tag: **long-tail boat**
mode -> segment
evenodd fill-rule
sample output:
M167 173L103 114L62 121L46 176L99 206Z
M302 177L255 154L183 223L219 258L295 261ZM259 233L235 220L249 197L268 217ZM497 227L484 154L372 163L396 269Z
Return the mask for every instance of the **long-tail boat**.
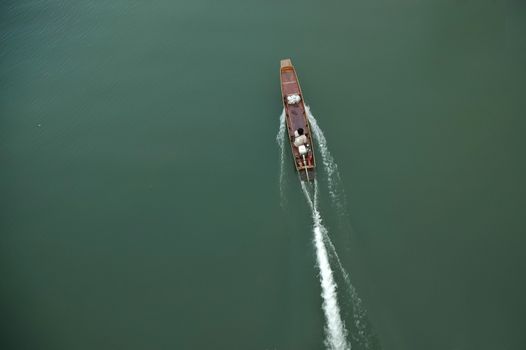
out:
M282 100L286 115L286 122L290 144L294 161L295 167L299 174L302 181L313 181L315 177L315 163L313 143L313 139L300 86L295 69L290 59L283 59L280 63L280 72Z

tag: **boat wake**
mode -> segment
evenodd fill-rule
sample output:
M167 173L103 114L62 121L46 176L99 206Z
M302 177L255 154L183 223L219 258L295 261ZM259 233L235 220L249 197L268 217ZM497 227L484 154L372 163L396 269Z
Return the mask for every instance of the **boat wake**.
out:
M329 248L330 253L335 259L342 275L350 298L353 314L353 328L351 328L351 335L354 341L365 349L372 349L376 341L370 329L370 325L367 316L367 310L362 306L362 301L353 285L352 285L349 274L347 272L344 268L333 244L329 236L326 231L324 238ZM379 349L379 345L375 346Z
M320 151L324 169L327 174L329 193L333 204L335 204L339 214L343 215L345 214L346 202L342 180L339 173L337 164L331 154L329 150L325 136L322 130L319 126L314 116L311 112L309 106L305 105L305 108L312 132L316 141L316 145Z
M280 149L280 174L279 179L280 199L281 199L280 203L283 208L287 199L284 194L285 190L285 180L284 176L285 158L285 135L286 131L285 114L285 110L284 108L280 116L279 128L278 133L276 136L276 141Z
M320 282L322 290L322 306L326 322L325 330L326 334L325 344L328 349L341 350L351 350L350 344L347 341L347 331L340 315L340 309L337 299L337 286L334 280L333 273L329 262L329 258L323 237L327 235L327 229L323 226L321 216L318 209L318 187L316 179L314 182L314 194L312 199L305 182L301 182L301 186L312 211L314 240L316 251L317 264L320 272Z
M317 263L320 273L320 282L322 290L322 307L326 322L325 332L326 336L325 343L328 349L351 349L351 344L347 338L349 333L353 344L365 349L381 348L376 340L367 317L367 313L357 292L352 283L349 275L343 266L327 229L322 223L322 219L319 208L319 185L315 179L313 194L310 190L310 185L301 182L302 189L312 212L314 240ZM327 176L327 181L331 202L336 208L341 217L347 216L346 201L342 180L337 165L328 148L325 136L309 107L305 106L312 132L316 141L316 145L320 151L323 167ZM352 322L348 332L343 321L337 297L337 286L331 266L331 259L343 278L352 313ZM286 139L285 111L280 115L280 125L276 140L280 148L280 193L282 207L285 200L285 178L284 174L285 158L285 143Z
M350 329L351 336L355 343L366 349L377 348L381 348L374 336L367 316L367 312L362 303L362 301L352 283L349 275L343 266L327 230L324 231L324 239L328 247L331 257L333 257L342 276L350 299L352 309L353 325ZM345 193L343 187L343 183L336 163L329 150L325 136L315 117L308 106L305 106L310 125L320 152L324 169L327 175L328 186L331 203L335 205L340 217L347 217L347 206Z

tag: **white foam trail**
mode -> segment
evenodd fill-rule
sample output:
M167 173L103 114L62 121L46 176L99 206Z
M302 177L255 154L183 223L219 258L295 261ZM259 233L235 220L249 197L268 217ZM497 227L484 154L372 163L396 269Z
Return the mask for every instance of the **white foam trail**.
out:
M337 253L334 245L327 232L325 232L324 239L328 246L331 254L335 258L338 265L339 269L343 276L345 283L350 295L352 305L354 325L357 333L351 332L352 337L359 343L363 345L365 349L369 349L373 346L371 338L372 336L368 330L367 327L368 322L366 309L362 306L362 301L351 282L350 277L346 270L345 270Z
M337 350L350 350L351 346L347 341L347 331L340 315L340 310L337 299L337 286L334 279L323 237L327 234L327 229L323 226L321 216L318 210L318 188L316 180L314 183L314 199L311 198L306 182L300 182L308 203L312 210L314 239L316 250L317 263L320 273L320 282L322 290L322 306L326 321L326 328L325 326L326 337L325 344L328 349Z
M341 177L339 173L337 164L331 154L329 150L325 136L322 130L319 126L309 107L305 106L308 119L313 133L320 151L323 165L328 177L328 184L330 197L341 215L346 215L346 200ZM351 336L359 343L363 345L366 349L370 349L372 345L372 334L367 330L368 324L367 313L357 292L351 282L349 275L343 266L338 255L334 245L331 240L327 230L322 230L324 240L328 247L331 254L335 259L349 293L352 305L354 326L355 330L351 330Z
M322 157L322 162L328 177L329 194L334 204L336 204L338 210L341 214L345 213L346 201L341 178L339 173L337 164L331 154L329 150L325 136L322 130L319 126L314 116L311 112L309 106L305 105L305 108L312 131L317 142L316 145L319 149Z
M281 206L283 207L285 202L284 187L285 189L284 177L285 155L285 134L286 130L285 115L285 110L284 108L280 116L279 127L278 132L276 136L276 141L280 149L280 171L279 182L280 190Z

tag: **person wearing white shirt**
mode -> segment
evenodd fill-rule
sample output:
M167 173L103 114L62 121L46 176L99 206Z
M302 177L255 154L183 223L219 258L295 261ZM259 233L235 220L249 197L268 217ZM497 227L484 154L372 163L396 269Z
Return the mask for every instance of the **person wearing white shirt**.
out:
M304 136L304 132L303 128L300 128L295 131L295 136L294 145L299 148L299 147L308 143L308 139L307 138L305 134Z

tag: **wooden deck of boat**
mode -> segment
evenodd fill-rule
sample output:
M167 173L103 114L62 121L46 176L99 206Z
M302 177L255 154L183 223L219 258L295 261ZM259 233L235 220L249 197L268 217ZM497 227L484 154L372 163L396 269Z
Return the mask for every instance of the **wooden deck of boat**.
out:
M299 94L303 100L303 98L294 68L290 59L285 59L280 61L281 70L280 71L281 75L282 91L283 97L292 94ZM306 114L302 103L285 106L288 113L289 127L292 131L301 128L306 129L307 126L305 120Z
M289 126L292 132L297 129L302 128L307 132L309 131L307 125L305 121L305 112L302 105L298 104L299 105L295 105L289 106L287 107L289 123Z
M297 93L297 94L301 94L301 92L296 76L295 72L293 69L289 69L291 70L284 68L286 69L281 71L282 84L283 94L286 95Z

